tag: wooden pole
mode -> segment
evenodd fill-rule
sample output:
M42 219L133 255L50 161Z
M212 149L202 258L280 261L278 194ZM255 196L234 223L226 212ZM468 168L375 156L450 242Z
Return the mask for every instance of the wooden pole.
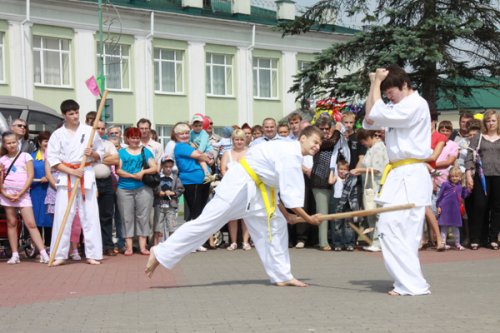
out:
M415 208L415 204L403 204L401 205L394 205L388 206L367 210L363 210L346 212L338 213L334 214L320 215L320 220L324 221L327 220L333 220L349 218L358 217L362 217L371 215L375 215L381 213L393 211L410 209ZM298 223L305 223L305 220L299 217L293 224Z
M58 232L54 247L50 249L50 256L48 266L52 266L63 232L65 228L70 211L75 199L77 192L79 186L85 186L80 184L82 178L77 178L73 186L68 202L65 213ZM108 91L105 90L102 97L93 126L86 148L92 148L93 138L96 132L97 124L100 119L101 114L104 107ZM79 170L83 170L86 163L87 156L84 155L81 162Z

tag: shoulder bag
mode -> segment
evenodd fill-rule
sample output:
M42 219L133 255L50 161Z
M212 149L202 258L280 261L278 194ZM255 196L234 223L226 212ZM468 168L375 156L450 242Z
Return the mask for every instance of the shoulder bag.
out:
M375 209L377 206L375 202L376 189L375 188L374 173L373 168L367 168L366 170L364 187L363 190L363 199L364 209L367 210ZM370 178L371 185L368 185L368 181Z
M147 186L148 186L152 188L156 188L160 183L160 176L158 172L157 172L153 174L144 174L142 178L142 182ZM150 167L149 166L146 159L144 151L145 147L143 147L141 151L141 153L143 161L143 169L147 169Z

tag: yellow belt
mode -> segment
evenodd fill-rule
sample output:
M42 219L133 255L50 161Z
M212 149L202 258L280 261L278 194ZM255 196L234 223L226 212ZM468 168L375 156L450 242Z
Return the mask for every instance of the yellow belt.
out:
M407 159L400 160L398 161L392 162L386 165L383 172L380 183L380 187L379 194L381 193L382 187L385 182L387 177L391 170L402 166L407 165L419 163L423 163L426 161L419 159L413 158L409 158Z
M243 167L258 187L262 195L266 210L268 227L269 241L272 242L271 224L270 222L275 212L276 208L276 191L274 187L269 187L270 189L271 201L267 191L267 187L261 180L251 167L248 164L245 158L241 158L239 162Z

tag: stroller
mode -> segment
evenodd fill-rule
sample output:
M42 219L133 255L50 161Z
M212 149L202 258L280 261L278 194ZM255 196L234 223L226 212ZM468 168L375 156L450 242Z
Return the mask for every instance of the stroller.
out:
M22 222L19 212L17 216L18 225L19 252L24 252L28 258L34 258L37 253L35 246L31 239L28 231ZM7 224L7 220L4 208L0 206L0 258L10 258L12 255L12 251L8 239Z

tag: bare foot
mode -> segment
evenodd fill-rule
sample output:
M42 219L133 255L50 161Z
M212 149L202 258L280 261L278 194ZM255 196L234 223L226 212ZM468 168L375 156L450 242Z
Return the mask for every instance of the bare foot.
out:
M60 266L65 264L65 260L63 259L56 259L58 260L54 260L51 266Z
M159 263L157 259L156 258L154 251L155 247L152 247L150 250L150 256L149 256L145 271L145 274L150 278L151 278L156 268L158 267Z
M388 292L388 295L393 296L401 296L399 293L393 290L392 290Z
M275 283L275 285L281 287L288 286L303 287L307 287L308 285L294 278L288 281L280 282Z
M93 259L87 259L87 263L91 265L100 265L101 263L100 261Z

